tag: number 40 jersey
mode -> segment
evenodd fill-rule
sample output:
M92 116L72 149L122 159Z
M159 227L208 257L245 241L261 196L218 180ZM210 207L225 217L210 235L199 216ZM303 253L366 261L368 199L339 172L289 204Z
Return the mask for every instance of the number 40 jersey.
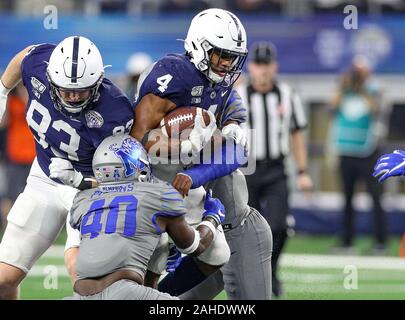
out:
M176 217L184 215L187 210L181 195L168 183L155 179L153 182L141 182L101 185L97 188L85 190L77 194L72 207L70 223L72 227L80 229L81 236L80 251L76 265L78 279L96 277L105 275L120 269L128 269L133 270L144 276L146 272L148 263L159 241L162 231L157 223L157 217Z
M29 97L26 114L27 121L36 141L36 150L38 162L45 174L49 176L49 166L51 157L58 157L70 160L74 168L86 176L92 176L92 159L96 148L106 137L120 133L128 133L132 127L134 114L132 105L126 96L109 80L104 78L99 88L99 96L97 100L89 105L75 120L64 115L55 108L50 95L50 89L46 74L47 65L55 44L42 44L33 47L23 59L21 68L23 83L27 90Z

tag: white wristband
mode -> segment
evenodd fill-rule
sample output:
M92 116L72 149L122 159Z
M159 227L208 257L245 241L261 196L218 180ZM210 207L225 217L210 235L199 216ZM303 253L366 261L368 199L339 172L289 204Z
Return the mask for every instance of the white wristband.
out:
M207 220L205 220L200 223L199 224L197 227L198 229L198 226L203 225L209 228L213 234L213 240L211 241L214 241L216 237L217 233L217 230L213 224L213 223Z
M178 250L182 253L188 255L192 253L197 250L198 247L200 243L200 236L199 232L195 229L193 229L194 231L194 239L192 244L188 247L184 249L178 247Z

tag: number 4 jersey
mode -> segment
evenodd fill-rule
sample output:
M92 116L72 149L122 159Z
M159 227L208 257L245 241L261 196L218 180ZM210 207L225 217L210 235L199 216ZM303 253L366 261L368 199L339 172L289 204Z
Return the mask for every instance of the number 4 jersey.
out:
M55 45L49 44L41 44L32 48L22 61L21 69L23 82L28 92L29 97L26 115L27 122L36 140L36 150L38 162L45 174L49 176L49 166L51 157L58 157L68 159L75 169L88 176L93 175L92 168L92 160L95 150L105 137L119 133L128 133L133 123L134 110L127 97L109 80L105 78L100 86L98 100L92 103L75 119L68 118L56 110L50 97L49 84L46 75L47 64Z
M160 239L161 230L156 222L157 218L163 216L174 217L183 215L187 212L182 197L171 185L156 179L154 182L140 182L106 185L80 192L76 196L72 207L70 224L74 228L80 229L81 237L80 250L76 266L79 279L102 276L120 269L131 269L144 276L149 261Z
M219 128L227 121L232 120L241 123L246 121L247 112L238 93L233 88L225 88L219 85L214 85L208 81L207 77L203 73L199 71L185 54L169 54L149 67L141 76L138 84L139 90L136 100L138 102L146 95L150 93L171 101L178 107L187 106L196 106L209 110L217 116Z

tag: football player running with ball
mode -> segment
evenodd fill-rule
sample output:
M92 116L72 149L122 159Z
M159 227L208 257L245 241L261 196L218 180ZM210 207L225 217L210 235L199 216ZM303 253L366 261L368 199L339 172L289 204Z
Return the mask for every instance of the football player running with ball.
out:
M240 97L232 87L240 74L247 55L247 39L245 30L239 19L231 12L220 9L208 9L197 14L192 20L185 42L186 54L169 54L148 68L141 77L138 86L139 90L135 110L136 118L131 135L143 143L149 153L156 148L157 140L154 136L161 121L169 112L183 106L197 106L209 111L214 115L208 125L202 124L202 117L196 117L194 126L187 140L177 141L173 139L158 140L160 150L166 149L172 157L175 153L198 155L210 141L217 127L221 130L220 137L225 142L213 152L212 159L223 159L222 163L199 164L189 167L172 164L158 164L153 166L154 174L159 178L170 182L185 198L189 211L186 217L190 222L196 214L194 209L202 200L204 191L202 186L210 182L214 196L218 197L224 205L227 213L223 226L226 239L231 251L231 256L229 262L208 279L213 282L211 288L199 293L198 298L210 299L225 288L229 299L271 299L271 266L272 236L270 227L264 218L254 209L247 206L248 194L244 176L237 168L244 164L235 160L243 158L246 147L246 134L241 127L246 120L246 111ZM193 266L193 261L185 257L175 272L171 273L160 282L159 289L177 296L205 279L207 273ZM236 154L234 163L226 163L227 154L232 153ZM233 141L232 148L227 147L225 140Z

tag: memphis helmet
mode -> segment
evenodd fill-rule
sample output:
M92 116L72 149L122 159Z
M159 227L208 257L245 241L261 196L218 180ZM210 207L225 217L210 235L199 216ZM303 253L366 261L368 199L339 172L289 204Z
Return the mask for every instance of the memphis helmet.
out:
M146 182L151 181L152 176L149 158L147 152L139 141L132 137L126 134L118 134L120 135L110 136L103 140L96 150L93 159L92 165L94 174L96 179L99 184L117 183L124 182L137 181Z
M247 46L247 35L244 27L238 18L231 12L221 9L212 8L203 11L197 14L192 20L184 44L185 50L191 58L191 61L199 71L205 74L210 81L226 87L232 86L239 76L248 53ZM213 53L215 53L224 59L230 59L232 62L230 68L223 77L212 70L211 59Z
M50 94L54 104L55 108L67 116L72 117L76 117L91 103L98 99L98 90L104 76L104 67L101 55L97 47L87 38L80 36L71 36L60 42L54 49L50 57L47 69L47 76L50 86ZM80 97L72 101L65 97L70 94L75 94Z

